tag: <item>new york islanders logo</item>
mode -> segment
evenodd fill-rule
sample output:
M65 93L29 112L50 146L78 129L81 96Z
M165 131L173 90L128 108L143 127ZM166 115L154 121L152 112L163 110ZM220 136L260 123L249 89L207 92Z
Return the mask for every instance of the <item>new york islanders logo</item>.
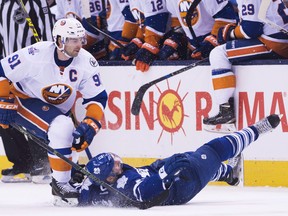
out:
M45 100L49 103L51 104L58 105L64 103L70 96L72 92L72 90L70 86L62 84L53 84L53 85L46 87L43 89L42 90L42 95Z
M186 18L187 12L191 5L193 1L187 0L183 0L179 1L179 3L178 8L181 19L184 25L187 26L187 23ZM200 14L198 9L196 6L196 8L193 12L192 18L191 20L191 24L192 26L196 24L198 22Z

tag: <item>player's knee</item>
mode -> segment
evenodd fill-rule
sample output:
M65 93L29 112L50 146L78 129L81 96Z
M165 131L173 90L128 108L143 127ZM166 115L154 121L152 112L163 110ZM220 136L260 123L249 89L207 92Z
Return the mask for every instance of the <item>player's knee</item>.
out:
M213 69L224 68L231 68L231 64L228 59L225 47L225 44L216 47L212 50L209 56L209 60L211 65Z
M71 118L68 117L63 115L59 115L52 121L48 130L48 138L50 142L51 147L56 148L70 147L72 144L73 139L72 134L74 130L74 125Z
M223 137L216 138L205 144L206 146L210 146L219 156L222 162L223 161L224 161L230 158L231 158L233 150L233 146L232 146L230 141L225 136Z

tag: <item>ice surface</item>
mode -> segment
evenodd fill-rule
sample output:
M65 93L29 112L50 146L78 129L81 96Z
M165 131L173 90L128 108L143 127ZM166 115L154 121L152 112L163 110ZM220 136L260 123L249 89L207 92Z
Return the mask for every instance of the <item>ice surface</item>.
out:
M191 201L185 205L177 206L166 206L156 207L146 210L140 210L132 208L127 208L89 207L53 207L52 200L51 190L49 185L38 185L30 183L12 183L8 184L0 183L0 216L18 216L22 215L41 216L110 216L141 216L145 215L150 216L206 216L259 216L288 216L288 188L258 187L250 187L208 186Z

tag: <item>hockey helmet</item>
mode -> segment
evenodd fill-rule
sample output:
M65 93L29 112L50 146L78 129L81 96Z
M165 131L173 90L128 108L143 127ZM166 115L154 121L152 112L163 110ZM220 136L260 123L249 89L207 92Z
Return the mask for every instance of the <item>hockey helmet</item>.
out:
M72 18L67 18L63 19L59 19L54 25L52 33L54 41L56 44L58 36L60 36L63 44L64 44L67 38L85 38L85 30L81 23L76 19Z
M113 153L102 153L100 154L99 154L93 158L87 163L86 168L89 172L93 173L96 177L102 181L106 181L106 179L110 176L117 176L117 174L113 172L113 169L115 161L119 161L122 167L122 162L121 158L117 155Z

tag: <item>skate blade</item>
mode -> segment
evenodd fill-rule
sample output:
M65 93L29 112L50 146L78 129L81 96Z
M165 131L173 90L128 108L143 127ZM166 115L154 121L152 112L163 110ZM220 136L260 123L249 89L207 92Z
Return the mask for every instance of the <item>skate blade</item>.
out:
M39 175L35 176L32 176L32 182L36 184L49 184L52 180L52 179L51 175Z
M244 185L244 157L243 153L241 153L240 158L240 167L238 175L239 182L237 186L243 187Z
M203 124L203 129L209 132L220 133L228 134L233 132L237 131L236 127L234 123L230 124L225 124L211 125L207 125Z
M78 199L76 198L62 198L58 196L54 196L53 203L54 206L61 207L73 207L78 205Z
M30 174L24 174L22 173L17 175L11 176L2 176L1 181L4 183L30 183L32 181L31 178Z

